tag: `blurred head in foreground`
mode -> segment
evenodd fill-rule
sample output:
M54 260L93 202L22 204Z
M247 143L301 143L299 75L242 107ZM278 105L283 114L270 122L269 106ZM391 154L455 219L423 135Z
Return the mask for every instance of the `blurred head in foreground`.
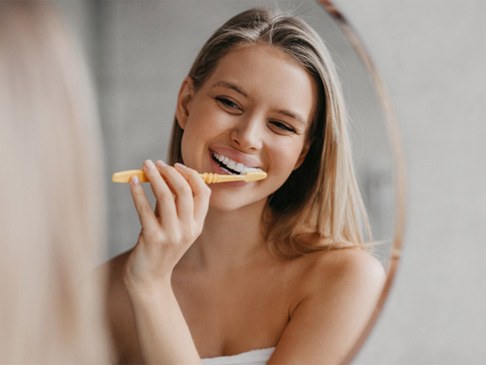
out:
M0 165L2 172L0 182L0 285L2 293L0 300L0 364L34 363L83 364L107 363L107 350L101 306L101 280L91 284L92 276L90 272L100 253L104 211L101 196L101 153L95 109L87 71L78 51L69 38L52 9L43 2L17 1L1 1L0 6Z

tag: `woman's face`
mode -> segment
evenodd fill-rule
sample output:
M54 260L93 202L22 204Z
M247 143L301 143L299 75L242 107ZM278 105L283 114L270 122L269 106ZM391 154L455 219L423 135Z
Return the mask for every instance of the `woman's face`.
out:
M176 114L178 122L184 130L181 147L183 160L186 165L202 172L211 172L223 174L243 172L246 167L257 167L267 172L268 176L265 180L249 183L229 183L212 185L211 207L217 209L230 210L258 202L263 204L268 196L278 189L301 163L307 150L306 134L316 111L317 90L314 80L296 61L279 49L266 45L244 45L234 49L223 57L214 71L195 92L190 77L186 79L181 87Z

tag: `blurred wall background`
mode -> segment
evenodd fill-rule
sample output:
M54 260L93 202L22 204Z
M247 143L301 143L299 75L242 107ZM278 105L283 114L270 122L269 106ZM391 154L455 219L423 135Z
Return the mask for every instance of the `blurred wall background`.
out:
M362 37L387 86L397 114L406 163L408 188L406 233L402 260L389 298L370 337L353 363L371 365L403 365L486 364L486 230L484 222L486 215L486 142L486 2L482 0L334 0ZM226 1L224 6L208 0L192 2L191 12L166 4L161 12L162 1L61 1L62 5L86 45L98 82L107 157L107 191L110 203L110 242L107 258L132 246L138 230L137 219L127 190L122 186L112 187L108 182L111 171L136 167L146 158L164 157L168 136L164 131L171 124L177 89L162 85L177 85L188 70L189 62L212 30L227 16L258 2ZM372 106L374 96L366 93L368 80L362 78L361 68L342 61L340 66L346 89L357 97L352 109L355 149L361 186L367 195L368 206L376 206L377 217L372 217L378 238L388 239L391 235L393 192L390 170L390 154L380 126L381 116ZM350 54L339 38L327 39L337 53ZM158 47L164 41L185 42L186 48ZM311 1L302 1L292 7L305 11ZM309 10L306 16L314 20L322 14ZM372 166L358 156L371 156ZM136 17L127 22L127 12L136 13ZM358 134L370 122L368 134ZM157 11L165 17L163 21L153 16ZM359 79L362 83L360 88L351 87Z
M405 365L486 364L486 147L486 1L399 1L359 1L335 0L336 5L340 7L359 31L388 87L397 114L405 155L408 180L407 218L403 256L390 297L376 327L354 363L372 365Z

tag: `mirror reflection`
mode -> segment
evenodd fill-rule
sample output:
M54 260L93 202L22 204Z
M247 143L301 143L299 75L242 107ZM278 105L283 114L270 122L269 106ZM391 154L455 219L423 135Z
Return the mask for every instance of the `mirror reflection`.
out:
M107 173L106 180L109 181L111 172L139 166L147 158L165 158L167 151L178 89L200 47L213 31L227 19L238 12L253 6L277 6L303 17L319 34L329 48L341 81L350 119L349 129L357 178L369 216L374 240L385 243L377 246L375 252L386 267L392 233L394 205L392 153L385 126L384 118L370 76L348 40L325 10L317 2L273 1L245 1L236 2L220 1L154 1L90 2L84 3L61 2L62 8L81 37L90 56L98 87L105 142ZM108 182L110 222L108 258L123 251L133 244L127 237L136 237L139 227L130 199L122 187L114 187Z
M152 196L150 187L145 189L150 203L160 203L155 215L141 214L146 203L139 184L131 184L136 210L127 185L112 185L106 175L110 220L107 258L117 257L111 261L110 308L112 328L120 361L136 362L162 359L212 358L258 351L258 357L278 363L342 360L366 322L381 287L382 278L373 262L353 249L340 249L360 241L359 199L353 185L351 170L346 170L347 157L354 163L357 181L367 211L374 242L373 255L387 268L393 224L393 198L392 159L382 114L370 77L353 49L334 22L318 4L268 1L172 1L121 1L71 5L61 4L76 22L90 55L97 82L108 172L141 167L146 159L181 162L199 171L226 172L256 166L269 172L269 178L252 190L251 186L211 186L211 199L205 186L197 185L191 170L155 165L167 185L150 180L158 200ZM323 81L303 66L303 61L284 46L251 43L235 45L217 59L217 66L199 81L189 73L201 47L219 26L239 12L264 4L272 8L276 5L299 16L314 28L327 46L323 67L332 82ZM180 201L186 198L176 189L180 176L192 182L194 228L190 248L173 254L178 258L164 264L174 276L155 270L164 259L148 242L145 248L124 253L151 240L140 233L140 219L145 233L157 223L171 233L187 230L187 224L168 225L159 218L184 211L184 206L160 207L165 187ZM175 299L146 309L147 293L138 289L156 276L173 278L164 298ZM340 124L346 121L332 70L335 66L349 113L348 131L352 148L348 152ZM328 152L322 160L317 158L324 149L314 137L325 130L329 138L334 132L335 151L331 139L327 140ZM171 157L168 153L175 113L179 134ZM366 282L357 282L352 269L341 275L339 270L364 267ZM165 308L162 312L175 314L169 320L152 313L152 308ZM180 335L168 337L163 326L177 326ZM324 348L317 345L328 331L335 333ZM329 205L310 204L328 193ZM342 296L339 308L332 309L329 300ZM279 190L291 173L296 183ZM349 288L367 291L354 300ZM326 126L317 123L332 112L333 116ZM147 175L155 167L148 162L144 167ZM303 255L321 245L327 249ZM343 220L339 224L336 214L345 211ZM340 153L339 163L331 159ZM172 350L184 348L184 355ZM331 323L339 324L339 330L332 328ZM329 306L329 312L316 311ZM347 284L336 279L346 277ZM266 222L261 234L260 223ZM123 275L128 266L129 276Z

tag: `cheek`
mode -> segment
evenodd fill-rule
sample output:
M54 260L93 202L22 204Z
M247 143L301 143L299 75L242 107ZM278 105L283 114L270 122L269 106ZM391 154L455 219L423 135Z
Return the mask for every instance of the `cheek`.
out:
M302 149L297 146L291 146L283 144L278 148L274 148L272 151L268 174L269 174L268 188L269 188L268 194L272 194L282 186L287 180L293 171L296 165Z
M295 168L301 154L303 148L303 144L293 145L287 145L283 144L275 148L272 154L274 160L272 164L282 175L290 175Z
M187 166L195 168L195 164L197 163L196 158L197 153L194 153L201 148L199 144L201 133L202 132L198 126L192 123L188 123L185 128L182 136L181 145L181 152L184 164L188 165Z

